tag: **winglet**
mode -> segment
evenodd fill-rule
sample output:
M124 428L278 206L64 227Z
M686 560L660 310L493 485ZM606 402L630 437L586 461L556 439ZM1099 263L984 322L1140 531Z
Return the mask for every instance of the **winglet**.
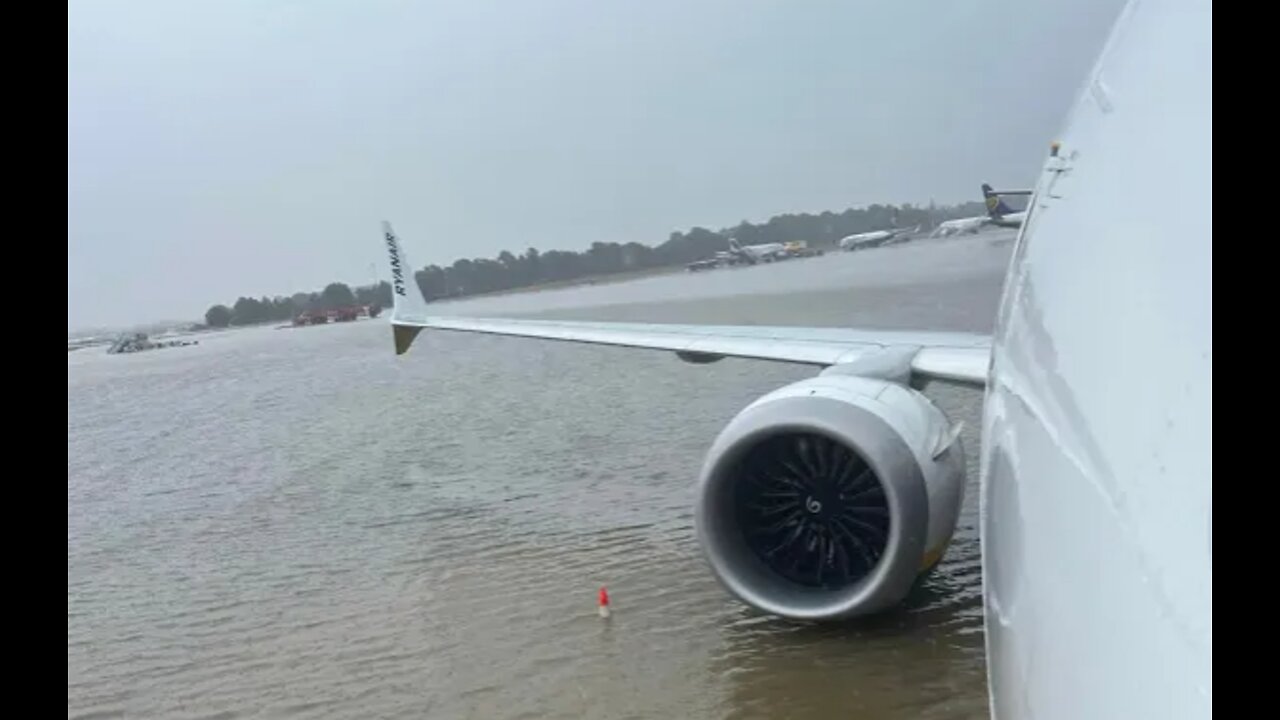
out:
M423 328L419 326L414 326L395 324L394 316L392 320L393 338L396 354L399 355L406 353L413 341Z
M413 341L423 328L421 324L425 322L426 312L425 302L413 276L413 271L389 222L383 221L382 228L386 247L388 252L391 270L393 302L393 311L391 319L396 355L402 354L408 350Z

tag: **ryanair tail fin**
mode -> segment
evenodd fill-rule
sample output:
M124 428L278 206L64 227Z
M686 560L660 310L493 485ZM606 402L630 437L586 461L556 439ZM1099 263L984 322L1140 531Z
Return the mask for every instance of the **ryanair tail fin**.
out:
M989 184L983 183L982 188L987 211L989 216L997 218L1014 212L1012 208L1007 205L993 189Z
M1002 200L1001 196L1032 196L1032 190L1018 190L996 191L988 183L982 183L982 189L988 215L994 219L998 219L1005 215L1013 214L1017 212Z
M384 239L390 262L393 309L391 318L396 354L402 354L407 351L414 339L421 330L427 314L425 301L414 277L414 273L389 222L383 221L382 226Z

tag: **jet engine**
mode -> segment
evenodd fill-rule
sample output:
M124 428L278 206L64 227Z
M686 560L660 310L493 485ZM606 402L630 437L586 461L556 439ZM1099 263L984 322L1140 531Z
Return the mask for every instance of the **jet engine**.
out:
M937 565L951 538L957 521L965 483L964 456L957 427L922 394L900 383L831 372L834 368L817 377L797 382L761 397L739 413L718 436L708 454L699 481L695 518L699 539L714 573L734 596L763 611L792 619L827 620L850 618L881 610L902 600L917 579Z

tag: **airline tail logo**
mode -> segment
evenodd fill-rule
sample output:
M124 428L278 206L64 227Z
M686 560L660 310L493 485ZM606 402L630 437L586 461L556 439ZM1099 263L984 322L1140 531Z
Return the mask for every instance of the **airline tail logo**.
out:
M989 215L996 217L1013 212L1011 208L1002 201L999 196L990 185L984 183L982 186L986 207Z
M395 294L401 297L406 297L405 283L400 255L396 238L389 226L384 228L385 240L389 254L393 281L393 290Z

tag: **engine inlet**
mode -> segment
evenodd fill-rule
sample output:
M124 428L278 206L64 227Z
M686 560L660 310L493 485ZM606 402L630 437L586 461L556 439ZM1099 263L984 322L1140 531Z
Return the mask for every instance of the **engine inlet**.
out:
M775 573L793 583L809 588L839 590L858 582L876 567L887 547L892 519L883 486L868 463L848 446L818 433L790 433L771 436L750 449L738 464L735 502L738 525L751 552Z

